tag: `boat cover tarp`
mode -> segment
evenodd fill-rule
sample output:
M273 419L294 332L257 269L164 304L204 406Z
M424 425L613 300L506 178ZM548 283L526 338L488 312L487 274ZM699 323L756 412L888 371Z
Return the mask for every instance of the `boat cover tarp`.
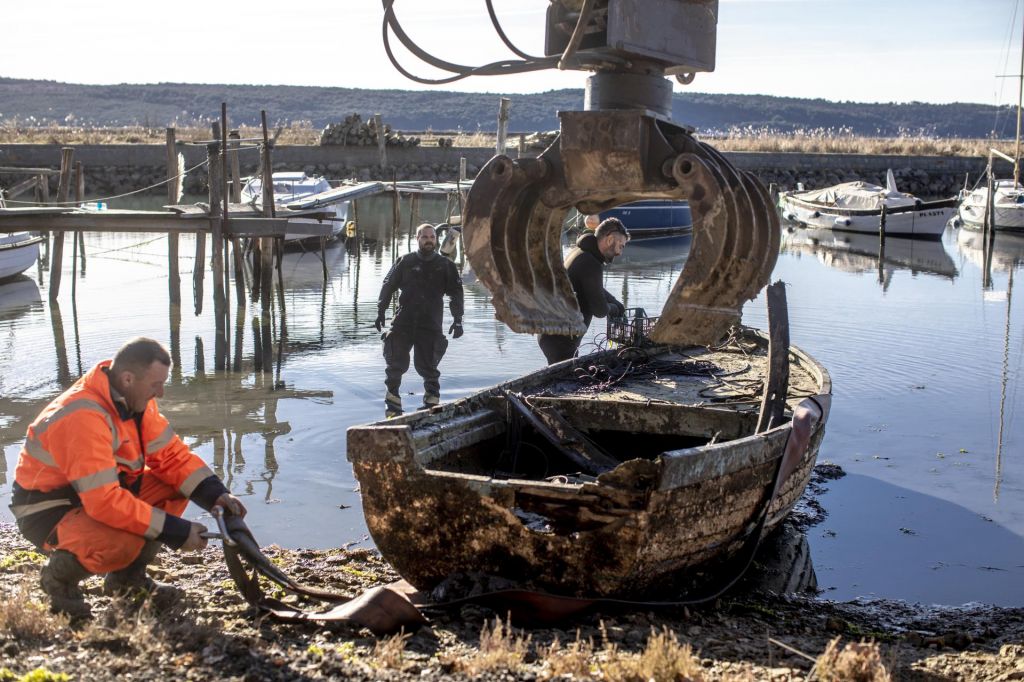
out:
M883 204L889 209L915 205L919 201L914 195L897 191L891 169L887 175L887 188L862 181L847 182L821 189L792 193L792 197L806 202L834 208L853 209L872 209L879 210Z

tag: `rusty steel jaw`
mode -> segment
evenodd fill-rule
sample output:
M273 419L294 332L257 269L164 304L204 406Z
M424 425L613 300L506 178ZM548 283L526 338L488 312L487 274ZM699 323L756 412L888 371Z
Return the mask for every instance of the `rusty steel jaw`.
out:
M493 157L479 173L469 193L464 217L466 254L477 276L492 293L496 317L516 332L582 335L586 329L561 258L562 223L572 206L582 213L596 213L617 205L643 199L681 199L689 201L694 223L690 254L650 335L655 342L682 345L715 343L740 319L742 305L767 285L778 255L781 236L778 217L766 189L752 174L736 169L716 149L695 139L688 130L639 110L560 112L561 131L554 143L537 158L512 159L501 155Z

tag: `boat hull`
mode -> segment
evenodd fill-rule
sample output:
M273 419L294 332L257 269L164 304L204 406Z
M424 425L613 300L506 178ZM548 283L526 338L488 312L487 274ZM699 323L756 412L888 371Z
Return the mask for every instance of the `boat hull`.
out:
M495 477L487 471L510 432L502 390L524 394L549 388L573 372L572 360L427 412L348 430L348 455L361 486L365 518L378 549L403 577L420 589L431 589L451 574L484 573L559 593L581 596L632 597L677 590L694 576L692 571L738 551L751 531L772 484L791 429L790 422L755 435L756 413L684 401L640 402L636 400L552 395L532 398L535 405L554 408L581 431L623 437L622 463L592 479L569 474L545 480ZM813 428L810 444L770 505L767 527L777 526L799 499L809 479L824 431L823 420ZM794 347L795 371L805 377L802 394L831 391L826 371ZM698 444L650 453L650 441L675 442ZM586 356L586 363L600 363L613 356L607 353Z
M39 255L39 245L44 239L39 236L34 236L27 232L0 235L0 281L11 279L23 273L38 261Z
M837 209L824 205L800 200L785 192L780 198L780 206L783 218L810 227L831 229L836 231L869 234L879 234L881 210L857 209ZM933 239L939 239L956 210L956 200L924 202L908 209L897 209L887 213L885 231L887 236Z
M693 228L691 211L688 202L671 200L642 200L621 205L600 213L598 217L602 220L612 217L619 219L626 227L633 239L660 239L691 234Z
M997 231L1024 232L1024 190L1013 187L1013 181L1001 180L995 185L994 226ZM957 216L962 226L972 229L983 229L988 198L988 190L984 187L965 194L959 207Z

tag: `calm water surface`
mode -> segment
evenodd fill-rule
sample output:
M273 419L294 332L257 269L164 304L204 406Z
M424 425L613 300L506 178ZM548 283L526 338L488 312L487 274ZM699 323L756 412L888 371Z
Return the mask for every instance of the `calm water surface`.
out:
M1012 276L1024 260L1024 238L998 234L987 287L979 238L950 229L940 244L890 239L881 261L875 239L788 230L774 277L787 282L792 341L817 357L833 375L835 401L819 460L840 464L849 475L832 483L820 500L829 515L808 537L818 582L830 599L876 596L946 604L974 602L1024 606L1024 461L1024 421L1017 412L1024 341L1024 289L1012 291ZM47 304L45 281L33 267L25 278L0 286L0 518L7 522L12 473L26 427L47 402L95 362L108 357L130 335L151 335L172 346L178 362L161 405L178 432L250 506L250 525L261 542L291 547L331 547L349 543L370 544L361 511L358 488L345 457L345 428L382 417L384 388L379 336L372 327L380 283L395 257L411 251L408 204L402 206L402 228L393 234L390 199L359 201L360 236L328 250L329 281L324 286L320 259L314 253L285 255L285 326L274 320L275 363L270 374L255 370L254 306L231 307L232 348L239 370L214 374L212 282L206 273L202 313L196 316L192 300L193 238L181 238L183 308L177 316L167 303L166 238L142 234L86 235L87 260L73 298L69 239L59 305ZM487 292L478 283L466 286L466 336L452 342L441 366L443 399L449 400L544 366L543 358L532 336L515 334L494 319ZM606 276L606 287L629 305L658 312L682 266L689 245L684 241L673 248L646 248L634 241ZM417 404L423 388L412 369L402 386L408 404ZM743 321L765 327L764 301L749 302ZM422 207L424 219L440 221L446 208L442 200ZM588 338L600 345L604 325L596 320ZM186 515L201 520L204 513L193 505Z

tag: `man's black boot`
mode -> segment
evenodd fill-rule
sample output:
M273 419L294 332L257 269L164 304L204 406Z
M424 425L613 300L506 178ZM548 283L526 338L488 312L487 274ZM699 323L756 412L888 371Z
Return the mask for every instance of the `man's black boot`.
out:
M155 558L161 547L160 543L155 541L147 541L139 555L133 562L123 569L109 573L104 580L103 593L109 596L125 596L150 597L157 608L164 608L179 600L184 594L183 590L175 586L155 581L147 575L146 568Z
M67 614L73 618L87 618L91 616L91 609L77 583L93 574L84 568L73 554L65 550L55 550L50 556L47 564L41 568L41 584L43 591L51 598L51 612Z

